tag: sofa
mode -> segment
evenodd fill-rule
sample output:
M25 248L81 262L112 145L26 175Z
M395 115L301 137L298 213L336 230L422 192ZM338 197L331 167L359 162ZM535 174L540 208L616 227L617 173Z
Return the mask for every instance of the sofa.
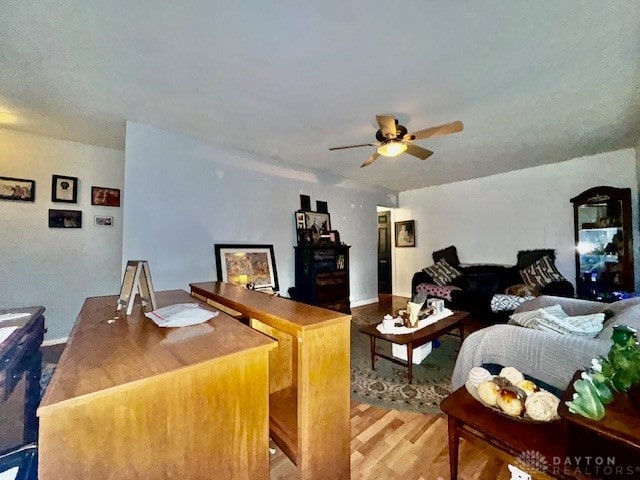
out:
M550 295L572 297L574 293L573 285L560 274L555 267L555 253L553 249L520 250L517 254L516 265L476 264L460 264L456 247L452 246L433 252L432 257L434 264L414 273L412 280L412 296L422 292L428 296L444 299L448 308L470 312L473 317L489 324L506 323L510 315L520 303L535 295ZM461 274L450 280L450 277L434 278L433 269L443 264L452 267ZM542 282L540 275L523 278L522 272L531 270L535 273L540 262L546 262L545 268L550 269L551 275ZM519 293L508 295L510 289ZM526 287L518 290L513 287Z
M606 356L612 344L611 337L614 325L626 325L640 330L640 297L630 298L611 303L544 295L535 298L520 305L513 313L530 312L558 305L570 316L587 315L598 313L606 313L608 319L604 321L602 330L593 338L526 328L512 323L489 326L470 334L464 341L456 361L452 377L452 386L455 389L465 384L470 369L475 366L513 366L530 378L559 391L566 389L576 371L588 368L593 357Z

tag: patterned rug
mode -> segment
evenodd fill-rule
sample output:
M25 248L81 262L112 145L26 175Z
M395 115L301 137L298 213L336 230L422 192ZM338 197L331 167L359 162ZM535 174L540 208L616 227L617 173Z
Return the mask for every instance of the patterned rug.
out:
M441 413L439 406L441 400L451 393L451 377L460 346L460 337L446 334L434 343L432 351L420 365L413 365L413 383L408 385L408 369L380 357L376 357L376 370L371 370L370 349L370 337L359 332L359 328L364 325L380 323L382 318L369 316L353 315L351 327L351 397L355 401L394 409L430 413ZM375 343L377 351L391 355L391 343L379 340Z

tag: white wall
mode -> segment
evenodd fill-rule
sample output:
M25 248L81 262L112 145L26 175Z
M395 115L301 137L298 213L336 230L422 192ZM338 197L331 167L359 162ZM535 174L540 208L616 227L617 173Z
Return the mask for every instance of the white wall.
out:
M91 206L91 186L123 188L124 152L1 129L0 130L0 176L30 179L36 182L35 203L0 200L0 308L7 309L18 307L40 305L46 307L46 339L59 339L67 336L86 297L118 293L120 285L121 244L122 232L122 208ZM52 174L79 177L78 204L56 203L51 201ZM83 225L81 229L48 228L48 209L82 210L83 214ZM94 215L109 215L114 217L114 227L94 227Z
M415 249L398 249L396 255L397 283L393 291L398 295L411 295L411 278L414 272L432 263L431 252L455 244L461 263L490 263L515 264L518 250L541 248L555 248L558 270L575 285L573 210L570 199L588 188L601 185L632 188L634 245L639 245L638 230L636 157L633 148L618 151L471 180L399 193L400 208L396 213L396 220L416 219L417 245ZM636 260L636 283L640 282L638 268L640 261Z
M300 208L299 194L310 195L314 207L316 199L327 201L333 229L340 231L341 240L351 246L351 294L352 306L377 300L377 242L376 209L377 204L396 206L396 193L380 188L372 188L311 172L302 172L281 166L269 165L261 158L250 153L205 143L193 138L129 121L126 128L125 166L125 210L123 240L123 264L129 259L145 259L149 262L155 290L188 289L189 283L216 279L214 249L216 243L273 244L281 292L286 295L289 287L295 285L293 247L296 243L294 212Z

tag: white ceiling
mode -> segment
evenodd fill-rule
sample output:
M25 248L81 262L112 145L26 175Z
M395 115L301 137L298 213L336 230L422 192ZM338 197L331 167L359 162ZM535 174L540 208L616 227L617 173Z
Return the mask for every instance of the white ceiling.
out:
M640 137L640 2L636 0L389 1L377 0L237 0L197 0L177 2L117 0L3 0L0 12L0 126L112 148L124 148L124 120L141 122L265 156L279 163L289 163L400 191L498 173L636 145ZM425 162L405 154L393 159L381 158L365 169L359 166L374 150L370 147L330 152L328 147L374 141L376 113L392 113L411 131L455 120L464 121L464 132L415 142L436 153Z

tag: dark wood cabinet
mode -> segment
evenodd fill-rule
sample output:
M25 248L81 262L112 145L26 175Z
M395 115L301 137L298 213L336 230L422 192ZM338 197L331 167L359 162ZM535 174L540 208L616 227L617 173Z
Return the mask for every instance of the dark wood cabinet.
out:
M576 289L578 297L606 301L617 299L614 293L634 292L634 270L631 202L631 188L620 188L601 186L589 189L571 199L574 210L574 219L576 262Z
M334 245L332 246L301 246L295 247L295 287L292 298L302 302L341 312L350 313L349 254L350 246L342 245Z
M40 347L43 340L45 328L44 307L30 307L0 310L0 315L15 313L26 314L20 318L8 319L0 322L0 328L17 328L0 345L0 454L9 451L37 440L38 421L36 411L40 398L41 356Z

